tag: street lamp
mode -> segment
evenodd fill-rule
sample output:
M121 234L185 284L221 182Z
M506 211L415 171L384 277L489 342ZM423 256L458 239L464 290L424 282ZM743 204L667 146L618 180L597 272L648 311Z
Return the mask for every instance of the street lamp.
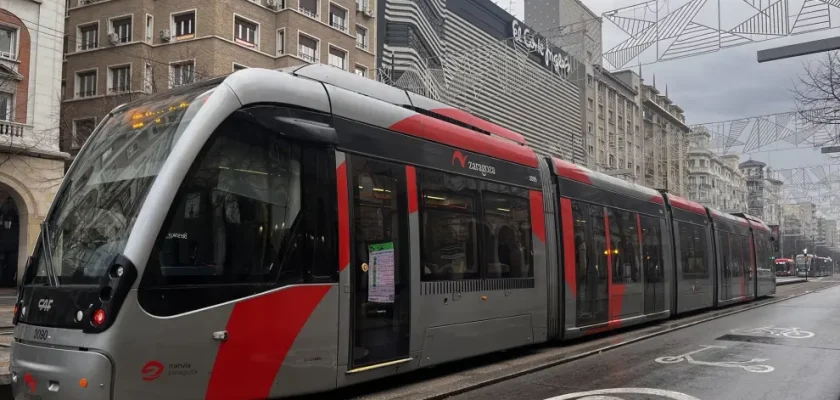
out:
M807 251L808 251L806 247L803 251L803 253L805 256L805 270L804 274L805 280L807 283L810 266L808 262Z

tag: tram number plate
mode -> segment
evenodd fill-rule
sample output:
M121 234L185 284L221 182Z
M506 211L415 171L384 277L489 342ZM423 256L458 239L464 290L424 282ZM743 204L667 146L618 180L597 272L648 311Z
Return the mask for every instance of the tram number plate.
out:
M34 332L33 338L37 340L47 340L49 336L48 334L48 330L46 329L35 329Z

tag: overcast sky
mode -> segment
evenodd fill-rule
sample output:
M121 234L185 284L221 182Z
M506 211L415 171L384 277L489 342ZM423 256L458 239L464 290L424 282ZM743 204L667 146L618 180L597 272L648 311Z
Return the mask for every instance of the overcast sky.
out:
M833 29L820 32L773 40L726 49L713 53L643 66L643 77L649 85L655 73L657 87L662 93L667 83L670 98L684 109L689 124L694 124L736 119L794 110L793 96L790 92L796 79L804 71L804 65L825 55L816 55L760 64L756 63L756 54L758 50L837 35L838 31ZM788 168L824 164L831 161L812 148L803 150L769 151L742 156L742 160L751 158L767 162L775 168ZM751 14L749 2L762 9L771 3L767 0L722 0L721 25L731 27L748 18ZM642 0L581 0L599 16L605 12L638 3ZM604 19L603 26L603 38L604 50L608 50L624 39L612 23ZM697 18L706 19L700 22L717 27L717 2L709 1ZM688 0L660 0L660 10L676 9ZM513 0L513 14L522 20L524 0ZM796 15L804 0L789 0L791 15ZM511 0L493 0L503 8L510 8ZM791 148L789 144L778 144L767 149ZM831 19L837 21L840 10L835 9Z

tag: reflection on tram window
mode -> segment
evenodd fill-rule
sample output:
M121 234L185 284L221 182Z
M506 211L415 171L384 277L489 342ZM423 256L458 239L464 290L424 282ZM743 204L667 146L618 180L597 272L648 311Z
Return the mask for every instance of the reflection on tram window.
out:
M678 222L678 228L680 244L680 259L682 267L683 279L701 279L708 278L709 270L708 249L708 239L706 233L706 227L684 222Z
M592 205L589 208L590 212L592 237L592 243L594 254L595 267L598 277L603 278L607 277L608 267L608 260L607 255L608 251L606 238L605 217L604 207Z
M427 281L437 281L471 279L476 279L480 277L478 262L477 223L475 204L477 196L477 180L465 177L420 169L418 183L419 187L422 246L422 280Z
M589 205L575 201L571 201L574 232L575 256L576 274L578 281L578 289L582 291L588 290L587 285L587 271L589 260L587 244L588 240L586 236L586 223L588 219Z
M144 280L146 284L273 283L278 279L282 283L296 283L302 281L303 256L293 236L303 228L301 208L302 199L301 148L262 129L252 128L245 136L241 123L227 121L217 130L209 148L182 184L157 243L155 271Z
M729 234L731 264L730 268L732 277L739 277L743 275L744 261L744 237L736 234Z
M640 215L641 226L642 230L642 263L644 271L646 275L646 281L651 282L660 282L664 280L664 266L662 263L662 248L660 219L648 216Z
M487 267L487 278L510 278L533 277L530 214L530 204L525 198L482 191L482 203L484 211L484 225L485 260ZM521 195L527 196L527 190L516 188L509 188L519 191ZM502 185L492 184L497 187Z
M632 283L637 283L641 281L641 273L638 260L639 252L639 236L637 228L636 215L637 214L612 208L607 208L610 225L610 248L608 252L612 260L613 276L613 283L621 284Z

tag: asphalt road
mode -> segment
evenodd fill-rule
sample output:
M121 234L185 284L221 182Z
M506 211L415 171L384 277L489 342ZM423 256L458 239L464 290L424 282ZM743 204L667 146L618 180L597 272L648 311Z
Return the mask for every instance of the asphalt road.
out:
M451 399L546 399L615 400L662 399L694 400L789 399L813 400L840 399L840 381L836 378L840 367L840 285L825 290L710 321L607 352L502 382L456 396Z

